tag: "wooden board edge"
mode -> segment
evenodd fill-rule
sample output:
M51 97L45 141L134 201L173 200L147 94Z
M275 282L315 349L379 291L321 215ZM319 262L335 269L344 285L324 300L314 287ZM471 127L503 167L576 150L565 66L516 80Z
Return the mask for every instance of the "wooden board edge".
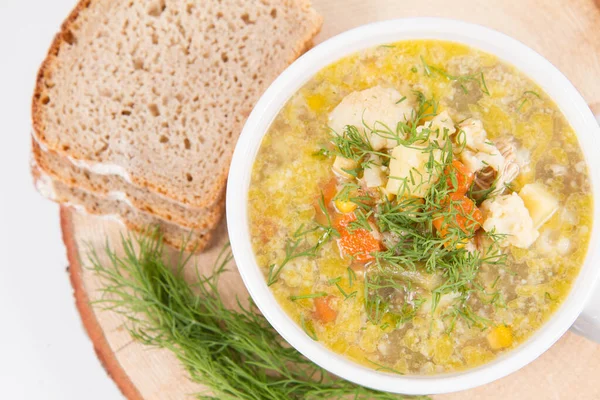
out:
M71 217L73 211L64 206L60 206L60 221L62 232L62 238L66 248L69 265L68 271L76 306L84 328L93 345L94 350L107 374L115 383L126 399L133 400L143 400L143 398L117 359L105 336L102 328L91 305L83 283L81 262L78 256L77 247L75 240L73 223Z

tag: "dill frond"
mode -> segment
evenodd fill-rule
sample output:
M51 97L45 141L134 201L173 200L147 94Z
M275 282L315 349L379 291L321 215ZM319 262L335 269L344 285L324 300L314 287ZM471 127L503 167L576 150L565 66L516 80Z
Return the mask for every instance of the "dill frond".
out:
M226 307L217 288L218 281L226 272L232 257L228 244L223 249L210 276L197 276L197 283L189 284L183 277L183 271L190 259L181 252L173 268L166 263L162 241L156 230L150 236L122 237L124 255L118 254L107 245L108 265L102 264L96 252L91 252L90 259L92 268L102 279L105 284L100 306L117 311L128 319L126 325L134 339L149 346L170 350L178 359L194 381L208 386L211 392L195 394L200 399L238 400L361 399L385 400L404 398L399 395L374 391L331 376L290 347L252 306L244 306L238 300L238 308L233 310Z

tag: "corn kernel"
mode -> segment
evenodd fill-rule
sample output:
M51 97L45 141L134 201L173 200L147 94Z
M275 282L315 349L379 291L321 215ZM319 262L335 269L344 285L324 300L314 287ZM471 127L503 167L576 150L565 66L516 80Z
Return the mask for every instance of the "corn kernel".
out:
M307 105L314 111L317 112L321 111L324 107L326 103L326 99L321 95L317 94L310 96L305 97Z
M455 247L458 249L464 248L469 242L469 240L468 238L464 238L458 242Z
M500 325L493 328L487 336L488 342L491 348L495 350L510 347L513 342L513 336L511 328L504 325Z
M349 201L345 201L338 199L339 200L335 200L335 205L338 211L342 212L343 213L349 213L354 211L357 207L357 205L353 202Z

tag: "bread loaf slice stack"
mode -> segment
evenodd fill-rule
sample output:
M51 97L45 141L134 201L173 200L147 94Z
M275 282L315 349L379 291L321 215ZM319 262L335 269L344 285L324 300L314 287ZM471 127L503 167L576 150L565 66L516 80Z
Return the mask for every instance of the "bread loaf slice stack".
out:
M225 183L232 152L244 122L257 99L275 77L310 45L321 24L321 19L307 0L85 0L80 2L64 23L39 71L32 106L33 133L32 150L32 172L40 192L55 201L68 204L86 212L117 217L132 230L145 231L148 224L160 226L168 243L178 247L200 250L209 242L211 232L223 215Z

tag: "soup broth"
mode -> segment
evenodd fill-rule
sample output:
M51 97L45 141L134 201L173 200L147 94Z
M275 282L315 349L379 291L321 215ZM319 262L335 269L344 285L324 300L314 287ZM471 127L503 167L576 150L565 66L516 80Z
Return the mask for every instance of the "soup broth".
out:
M529 78L496 57L460 44L434 40L413 40L375 47L342 59L320 71L290 98L273 122L262 143L254 165L248 199L252 242L256 259L278 303L310 336L335 352L375 369L406 374L429 374L451 372L480 365L519 345L541 326L563 302L585 258L591 229L592 199L587 167L575 134L553 101Z

